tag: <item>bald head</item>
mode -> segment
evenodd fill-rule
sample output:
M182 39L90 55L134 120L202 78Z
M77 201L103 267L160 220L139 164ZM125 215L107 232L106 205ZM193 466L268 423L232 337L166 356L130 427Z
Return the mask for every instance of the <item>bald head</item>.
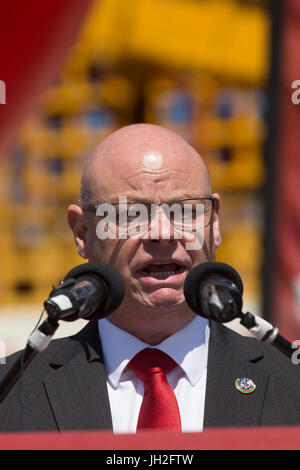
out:
M124 186L124 191L131 189L136 190L140 188L147 191L147 187L154 184L167 183L170 177L173 181L173 190L177 185L178 191L183 190L183 186L188 187L190 176L197 174L199 178L199 185L202 185L205 193L210 193L210 186L208 170L203 160L193 147L178 135L172 131L156 125L146 124L134 124L122 128L113 133L98 145L88 158L84 168L81 187L81 201L85 203L90 202L101 202L95 200L96 196L105 199L107 192L113 190L120 191Z

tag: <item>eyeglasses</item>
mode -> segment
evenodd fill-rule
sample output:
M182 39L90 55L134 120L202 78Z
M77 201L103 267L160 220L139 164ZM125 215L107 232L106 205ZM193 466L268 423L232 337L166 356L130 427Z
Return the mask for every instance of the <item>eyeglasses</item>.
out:
M217 200L212 196L203 198L183 199L175 200L167 203L129 202L126 196L119 196L119 203L88 204L81 207L85 211L95 213L111 232L118 233L121 238L125 235L129 235L145 232L156 215L158 208L161 208L168 219L175 229L181 231L198 231L210 225Z

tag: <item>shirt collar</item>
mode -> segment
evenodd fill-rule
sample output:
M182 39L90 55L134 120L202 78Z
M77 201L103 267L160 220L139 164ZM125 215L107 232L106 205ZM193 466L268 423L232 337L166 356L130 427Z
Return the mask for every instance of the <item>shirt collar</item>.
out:
M161 343L155 346L151 346L125 331L112 324L106 317L98 321L99 334L101 340L108 379L115 389L118 385L128 363L138 352L147 347L154 347L161 350L173 358L181 367L185 373L187 378L193 386L197 383L207 366L208 343L209 337L209 321L196 315L184 328L167 338ZM132 370L127 373L131 374Z

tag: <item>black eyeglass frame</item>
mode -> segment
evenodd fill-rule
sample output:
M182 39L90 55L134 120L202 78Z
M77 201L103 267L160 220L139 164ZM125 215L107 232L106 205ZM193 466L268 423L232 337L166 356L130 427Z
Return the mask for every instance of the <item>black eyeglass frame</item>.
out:
M169 206L176 203L181 203L187 201L196 201L211 200L212 202L211 215L210 220L206 227L210 225L212 220L213 213L217 205L217 198L213 196L197 198L190 198L180 199L168 202L158 203L153 203L142 201L129 201L122 203L117 202L117 203L88 204L82 206L82 210L89 212L96 213L99 206L102 205L109 204L113 206L123 205L143 204L147 206L154 207L152 206L159 207L165 204Z

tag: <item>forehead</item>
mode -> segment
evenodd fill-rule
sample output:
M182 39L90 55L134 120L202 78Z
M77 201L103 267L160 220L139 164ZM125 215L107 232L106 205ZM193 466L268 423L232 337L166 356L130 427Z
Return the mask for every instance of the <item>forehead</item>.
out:
M143 200L177 199L183 197L200 197L209 194L209 185L207 168L202 159L192 147L176 135L165 134L150 138L151 136L144 137L140 135L133 138L125 138L106 142L95 151L86 168L86 172L90 191L98 201L111 201L121 195L125 195L131 198Z

